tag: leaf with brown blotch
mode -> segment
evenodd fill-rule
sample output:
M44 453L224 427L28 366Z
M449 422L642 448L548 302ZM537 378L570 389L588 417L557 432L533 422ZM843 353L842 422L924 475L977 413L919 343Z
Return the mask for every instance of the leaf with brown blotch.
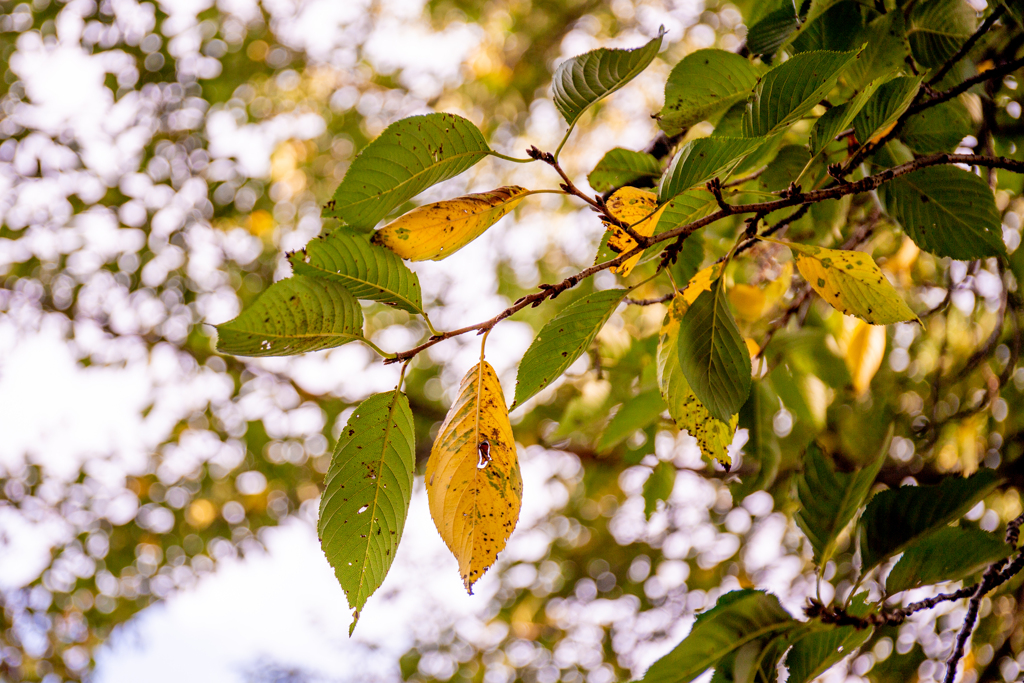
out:
M606 202L606 208L612 216L632 227L637 234L647 237L652 235L665 207L657 208L657 195L652 192L627 186L616 191ZM608 248L619 254L627 252L635 248L638 244L621 227L605 222L609 233ZM612 273L617 273L624 277L629 275L642 256L642 252L628 259L623 263L610 269Z
M473 241L510 211L530 192L526 189L518 186L505 186L486 192L466 195L458 198L420 206L395 220L374 233L372 241L386 247L404 259L415 261L444 259Z
M482 361L466 374L462 381L458 396L449 411L432 448L425 475L430 511L436 527L457 560L465 588L471 595L473 585L495 561L497 554L503 550L518 520L523 486L513 434L504 397L497 377L490 363Z

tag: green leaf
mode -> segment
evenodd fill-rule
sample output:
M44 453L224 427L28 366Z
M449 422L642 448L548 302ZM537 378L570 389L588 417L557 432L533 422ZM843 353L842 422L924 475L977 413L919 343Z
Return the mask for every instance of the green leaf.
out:
M970 172L953 166L934 166L901 176L882 186L881 193L888 212L921 249L937 255L963 260L1002 255L1006 252L1002 239L1000 214L995 204L994 196L984 179Z
M1014 552L1014 548L997 537L975 528L944 527L909 546L889 574L886 583L886 592L891 594L925 585L962 579L975 574L994 562L1005 558Z
M676 155L662 177L658 187L659 203L666 202L682 192L702 185L713 178L717 177L723 180L733 171L743 158L759 147L764 141L757 138L741 138L706 137L692 140L684 145Z
M832 306L843 313L856 316L871 324L882 325L918 319L886 277L869 254L857 251L829 249L787 242L794 255L797 268L803 277L820 296Z
M660 461L653 469L651 474L645 482L642 493L645 503L645 515L648 519L657 509L657 502L662 501L667 501L673 490L677 473L674 465L670 462Z
M853 124L857 141L864 145L876 135L884 136L913 101L923 80L919 77L904 76L895 78L881 85L863 108L854 119Z
M350 635L368 598L382 583L393 560L402 535L412 493L415 464L414 424L407 397L397 390L371 396L357 406L341 434L330 464L320 505L320 515L317 528L323 550L339 581L354 612Z
M353 230L368 231L399 205L433 185L459 175L489 154L490 150L481 133L473 123L454 114L435 113L402 119L387 127L380 136L364 148L352 163L324 214L344 220Z
M659 52L664 34L664 29L657 36L642 47L630 50L600 48L561 62L553 75L552 84L554 104L571 127L588 107L625 85L645 69Z
M914 5L907 26L907 38L912 54L918 63L926 67L937 67L953 56L976 29L975 11L964 0L922 0Z
M382 302L413 313L424 314L420 285L417 275L408 268L397 255L390 251L371 244L362 236L339 229L314 239L301 250L290 254L289 259L296 274L323 278L336 281L344 286L355 298Z
M711 416L707 408L700 402L684 376L680 362L678 347L680 324L688 309L685 297L680 294L672 300L661 331L657 353L657 376L661 395L668 407L669 413L679 429L685 430L695 438L702 453L709 460L716 460L728 468L732 464L728 449L734 438L737 421L735 416L727 421L721 421Z
M614 447L638 430L644 429L657 421L665 409L665 403L657 390L651 390L639 394L623 403L602 434L596 446L597 451L604 452Z
M845 103L836 106L826 112L816 121L809 134L809 142L812 152L812 156L816 156L841 133L849 128L860 111L882 83L879 79L866 85Z
M941 484L932 486L906 486L881 492L873 497L860 521L860 548L863 574L876 566L887 558L902 551L921 537L958 519L996 487L999 479L994 471L985 469L968 478L946 478Z
M728 424L746 400L751 382L751 363L748 349L737 327L727 303L721 277L693 302L680 322L678 351L680 363L684 376L697 397L713 417Z
M744 124L744 132L747 137L766 137L782 130L806 115L833 89L841 73L857 58L858 51L840 52L817 51L801 53L774 68L761 78L754 90L754 95L748 104Z
M273 284L236 318L218 326L218 350L223 353L240 356L284 356L335 347L362 338L362 311L357 301L340 283L299 275Z
M920 154L927 154L953 151L965 137L974 131L974 125L969 112L960 99L954 99L924 110L908 118L900 133L900 139L914 151Z
M905 67L905 58L909 56L905 38L905 24L902 11L891 11L872 21L856 39L856 44L865 45L860 58L851 65L845 74L844 79L849 86L859 90L872 81L881 79L883 81L896 74Z
M652 155L645 153L632 151L621 148L614 148L606 153L591 173L587 176L589 184L596 192L607 192L642 179L652 179L661 175L661 169L659 161Z
M790 673L786 683L808 683L819 676L865 643L873 633L873 628L857 629L852 626L830 628L813 632L798 640L786 656L785 665Z
M757 81L759 70L745 58L724 50L709 48L695 51L686 56L672 69L665 86L665 104L658 116L658 125L669 135L676 135L694 124L709 118L745 99L750 93Z
M747 35L747 46L752 55L773 55L783 45L799 26L799 21L791 1L786 0L781 7L769 13L749 28Z
M698 615L690 633L678 646L651 666L642 679L643 683L688 683L731 653L735 652L748 643L799 625L781 606L775 596L759 591L747 589L727 593L720 598L715 607Z
M717 203L713 196L704 189L695 189L683 192L673 197L664 208L655 230L656 234L693 222L708 215L718 208ZM695 233L686 238L688 243L695 237L700 241L700 235ZM690 278L684 278L687 282Z
M856 37L863 28L863 19L858 4L851 0L832 1L824 10L819 9L824 3L813 3L808 16L790 42L792 54L816 50L844 51L857 46Z
M779 409L779 398L771 389L768 382L763 380L753 383L750 394L740 411L738 426L748 430L748 439L743 448L744 463L752 463L757 469L755 474L747 476L738 487L734 488L734 500L741 500L753 492L768 489L774 482L778 474L781 463L781 450L778 438L773 429L773 417Z
M600 330L610 317L627 292L621 288L596 292L578 299L562 310L543 327L531 344L520 363L514 400L512 409L520 405L555 380L587 350Z
M892 434L892 428L885 440L879 456L865 468L851 473L835 472L817 444L812 444L808 447L804 460L804 471L797 479L797 488L801 509L795 516L795 520L810 540L814 553L815 564L821 567L832 557L838 537L853 519L864 502L885 459Z

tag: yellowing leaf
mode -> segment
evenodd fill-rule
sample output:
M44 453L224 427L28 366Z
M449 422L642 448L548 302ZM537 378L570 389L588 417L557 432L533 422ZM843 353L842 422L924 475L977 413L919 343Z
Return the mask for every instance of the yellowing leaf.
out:
M628 186L616 191L606 202L607 211L614 217L632 227L635 232L645 237L652 235L665 207L657 210L657 195L652 192ZM637 242L618 226L606 223L609 232L608 247L613 251L620 254L630 251L637 246ZM618 266L610 269L613 273L617 273L624 277L628 276L641 258L642 253L634 256Z
M871 380L880 367L883 359L886 345L886 331L884 326L877 326L869 324L861 320L857 320L851 333L847 344L846 363L852 378L854 390L857 396L861 396L869 389Z
M793 251L797 268L814 290L836 309L876 325L884 325L902 321L919 320L889 282L873 259L864 252L829 249L792 243L784 243Z
M750 322L759 320L769 313L788 290L792 280L792 262L786 262L779 277L762 288L746 284L735 284L728 292L731 304L739 317Z
M682 296L687 306L692 303L698 298L700 294L711 289L712 283L718 278L721 273L721 264L716 263L696 273L683 289Z
M518 186L506 186L487 192L468 195L454 199L429 204L416 208L380 229L374 235L372 241L387 247L404 259L416 261L423 260L440 260L449 256L470 243L514 208L530 191Z
M445 419L432 448L425 475L430 512L440 534L458 561L461 575L468 593L472 594L472 586L494 562L498 553L503 550L518 520L523 486L511 425L499 381L491 365L482 361L468 372L462 381L458 396Z
M738 421L738 415L733 415L728 424L711 416L707 409L697 398L684 377L678 358L677 348L680 323L690 304L686 299L689 288L684 294L673 299L661 331L657 356L657 371L659 387L667 405L671 416L679 429L685 430L695 438L704 456L718 461L727 467L732 463L727 449L732 441ZM694 283L703 276L699 273L690 283ZM712 279L705 276L709 286Z

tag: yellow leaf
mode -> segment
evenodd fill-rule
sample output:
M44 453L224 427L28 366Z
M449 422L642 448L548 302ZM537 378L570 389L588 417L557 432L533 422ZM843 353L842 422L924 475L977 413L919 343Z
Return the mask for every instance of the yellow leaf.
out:
M458 561L461 575L468 593L472 594L472 586L494 562L498 553L503 550L518 520L523 486L513 435L504 397L496 374L489 363L482 361L468 372L462 381L458 396L450 409L433 445L425 473L430 513L440 534Z
M871 256L862 252L830 249L793 243L784 243L793 250L797 268L814 290L836 309L876 325L884 325L907 320L919 320L888 281Z
M744 339L748 352L752 359L756 358L760 351L760 347L757 342L753 339L748 337Z
M404 259L416 261L423 260L440 260L449 256L471 242L515 207L530 191L518 186L506 186L488 192L472 194L457 198L425 205L412 210L374 233L372 241L387 247Z
M657 208L657 194L648 191L628 186L616 191L606 202L606 208L612 216L632 227L635 232L645 237L652 235L665 207ZM610 233L608 243L609 249L620 254L631 250L637 246L637 242L619 227L606 222L605 224ZM618 266L610 269L613 273L617 273L624 277L628 276L641 258L642 253L634 256Z
M869 389L871 380L880 367L883 359L886 345L886 332L885 327L872 325L858 319L847 343L846 363L852 378L854 391L857 396L861 396Z
M759 320L769 313L789 289L792 277L792 262L786 262L779 277L762 288L745 284L735 284L729 291L729 297L738 317L744 320L751 321Z
M711 416L706 407L701 403L687 383L679 364L677 348L680 322L691 302L687 300L688 288L681 296L677 296L672 300L661 331L657 356L657 373L660 391L668 406L670 415L679 429L686 431L695 438L701 451L706 458L717 460L727 468L732 464L728 449L732 442L738 422L738 415L733 415L727 424ZM705 271L701 271L690 283L702 287L697 281ZM709 276L704 276L709 286L713 279Z
M711 289L711 285L718 278L721 273L721 264L716 263L696 273L683 289L682 296L687 306L693 303L698 298L700 294Z

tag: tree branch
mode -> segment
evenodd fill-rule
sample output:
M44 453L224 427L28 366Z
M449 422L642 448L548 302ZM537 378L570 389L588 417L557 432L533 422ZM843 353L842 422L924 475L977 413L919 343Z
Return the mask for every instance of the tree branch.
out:
M974 34L970 36L956 53L944 63L938 72L928 81L928 85L934 85L942 79L949 71L954 66L970 51L977 42L1006 11L1005 5L998 5L986 19Z

